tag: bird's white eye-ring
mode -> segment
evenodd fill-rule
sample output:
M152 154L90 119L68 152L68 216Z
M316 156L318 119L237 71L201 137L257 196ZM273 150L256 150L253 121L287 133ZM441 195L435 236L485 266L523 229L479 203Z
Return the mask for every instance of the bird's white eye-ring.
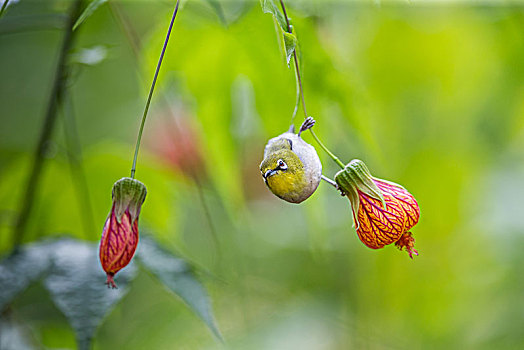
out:
M282 170L287 170L287 168L288 168L286 163L281 159L280 158L277 162L278 168Z

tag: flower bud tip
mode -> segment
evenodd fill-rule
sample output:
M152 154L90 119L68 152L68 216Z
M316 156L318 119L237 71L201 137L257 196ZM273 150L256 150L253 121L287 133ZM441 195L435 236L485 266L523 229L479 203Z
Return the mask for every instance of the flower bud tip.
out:
M105 283L107 285L108 289L119 289L114 281L114 274L112 273L107 273L107 279Z
M414 248L415 240L412 235L411 232L405 232L401 237L395 244L399 250L406 250L410 258L413 259L413 255L417 256L419 255L418 251Z

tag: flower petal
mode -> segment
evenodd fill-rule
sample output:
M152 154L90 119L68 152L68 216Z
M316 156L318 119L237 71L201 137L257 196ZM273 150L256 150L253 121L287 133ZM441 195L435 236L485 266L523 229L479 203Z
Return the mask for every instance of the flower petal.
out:
M401 186L391 182L375 178L374 181L379 188L385 193L389 193L395 197L401 205L402 209L406 212L408 219L406 224L405 231L409 230L418 222L420 215L420 209L416 200L406 189Z
M357 233L361 241L367 246L374 249L382 248L384 246L395 242L404 234L407 216L405 212L397 199L387 192L384 193L384 199L386 203L386 208L385 210L380 200L370 197L359 191L359 195L360 203L359 210L357 215L358 225Z
M132 216L127 209L123 214L119 223L116 217L113 205L111 213L105 224L100 245L100 260L103 268L106 273L111 276L115 274L130 262L135 252L138 242L138 218L132 222Z

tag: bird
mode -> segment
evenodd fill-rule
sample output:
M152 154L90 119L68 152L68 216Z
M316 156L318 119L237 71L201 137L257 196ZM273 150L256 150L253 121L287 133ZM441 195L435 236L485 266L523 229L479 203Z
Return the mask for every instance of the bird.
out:
M265 183L270 190L278 197L290 203L301 203L312 195L319 185L322 175L322 166L317 153L314 147L306 142L301 137L301 133L313 127L316 121L311 117L308 117L302 124L297 134L294 130L294 125L286 132L269 140L264 150L264 157L260 166L260 170Z

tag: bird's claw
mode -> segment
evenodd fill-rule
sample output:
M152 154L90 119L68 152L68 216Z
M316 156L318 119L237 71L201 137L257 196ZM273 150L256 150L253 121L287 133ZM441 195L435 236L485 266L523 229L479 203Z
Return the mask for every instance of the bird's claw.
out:
M310 116L305 119L305 120L302 124L299 130L298 134L299 138L302 132L312 128L315 125L316 121Z

